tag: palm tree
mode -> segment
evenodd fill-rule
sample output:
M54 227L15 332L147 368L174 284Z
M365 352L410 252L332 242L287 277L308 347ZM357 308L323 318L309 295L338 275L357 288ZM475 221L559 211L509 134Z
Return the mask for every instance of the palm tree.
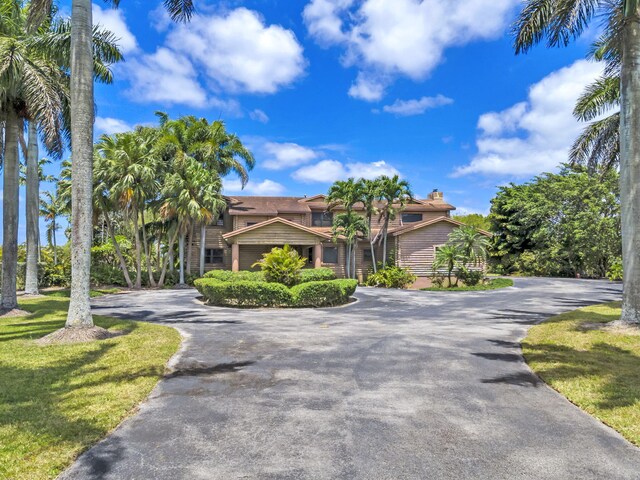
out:
M435 258L432 267L435 272L443 268L447 270L448 287L454 287L458 285L458 279L456 276L456 282L452 285L452 271L463 261L464 255L460 247L454 244L447 244L436 249Z
M45 220L48 223L46 232L47 236L47 241L53 252L54 261L54 265L57 265L57 254L56 233L59 229L59 225L57 222L57 218L62 214L63 206L59 196L54 192L48 191L44 191L40 200L40 214Z
M595 18L606 18L606 27L600 42L610 71L619 68L620 76L620 127L619 131L620 153L620 188L624 281L623 301L621 323L640 324L640 262L637 257L640 246L639 214L640 210L640 192L637 186L637 180L640 176L640 139L637 133L640 129L640 45L640 0L565 0L529 0L520 15L515 28L515 43L516 53L526 52L546 37L549 46L567 45L573 39L579 37Z
M372 227L373 218L378 212L377 205L380 194L380 183L378 180L360 179L361 186L360 191L360 200L363 204L365 215L367 222L367 234L370 246L370 247L373 268L374 274L377 270L376 258L375 254L374 237Z
M401 212L409 201L411 201L413 197L409 184L406 180L401 180L397 174L392 177L380 176L377 180L379 183L379 197L382 202L380 209L380 219L383 224L379 232L377 242L382 241L383 245L383 269L387 264L387 246L388 228L390 221L396 218L397 214Z
M355 278L356 261L356 252L358 236L368 234L368 226L365 219L352 211L341 213L336 216L333 223L332 232L335 242L340 237L344 238L346 246L346 274L348 278Z
M92 146L93 138L94 108L93 76L94 64L92 53L92 0L72 0L71 71L71 126L73 150L72 155L73 172L72 199L72 216L73 222L71 256L72 277L69 309L66 326L71 327L93 326L90 305L90 275L92 231L92 205L93 177L92 172L93 150ZM193 0L164 0L164 4L172 18L179 20L187 20L193 12ZM48 3L52 0L44 0L40 3ZM120 0L113 0L115 6Z
M28 122L28 143L26 173L26 241L27 245L26 260L25 294L30 295L38 295L38 267L39 233L39 213L38 209L39 199L39 190L40 176L38 170L38 149L37 126L34 122Z
M468 264L475 266L479 265L486 260L489 242L487 237L481 233L478 229L472 226L461 226L453 231L449 236L449 243L459 248L462 255L464 266Z
M361 200L361 192L362 186L361 182L357 181L353 178L349 178L347 181L337 181L332 184L327 194L326 201L328 204L328 210L333 210L338 207L343 208L348 214L352 211L355 204Z

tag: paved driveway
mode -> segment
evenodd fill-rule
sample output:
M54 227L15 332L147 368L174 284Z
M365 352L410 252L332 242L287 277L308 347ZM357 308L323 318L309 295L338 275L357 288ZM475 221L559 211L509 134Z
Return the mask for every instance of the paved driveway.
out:
M562 398L532 375L522 360L518 342L530 325L554 314L588 304L620 298L619 285L596 281L519 279L514 288L489 292L441 293L358 289L358 302L342 308L309 310L237 310L206 307L199 303L193 290L134 293L97 299L94 306L97 313L157 322L177 327L187 339L172 376L161 382L137 414L80 458L62 478L75 479L555 479L640 479L640 450Z

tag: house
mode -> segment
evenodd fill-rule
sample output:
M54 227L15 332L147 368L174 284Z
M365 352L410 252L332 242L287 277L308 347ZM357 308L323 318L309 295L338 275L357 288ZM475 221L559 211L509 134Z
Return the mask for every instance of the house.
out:
M275 246L290 245L296 248L303 257L307 258L311 268L326 267L333 269L339 277L345 275L345 265L346 251L344 241L332 241L331 229L334 215L340 213L340 208L329 210L323 194L308 197L227 196L227 209L215 223L205 228L205 271L216 269L246 270L252 269L252 265ZM436 249L447 242L448 234L462 224L450 218L450 212L456 208L445 202L441 191L434 190L427 199L411 201L389 224L387 250L395 255L396 263L403 267L409 267L414 274L423 276L430 275ZM372 256L367 239L360 239L356 251L356 274L364 277L372 268ZM195 232L191 263L194 272L199 270L200 252L200 234ZM379 231L382 225L375 215L373 228L374 232ZM355 204L354 211L364 216L363 204ZM376 260L380 260L383 248L377 248Z

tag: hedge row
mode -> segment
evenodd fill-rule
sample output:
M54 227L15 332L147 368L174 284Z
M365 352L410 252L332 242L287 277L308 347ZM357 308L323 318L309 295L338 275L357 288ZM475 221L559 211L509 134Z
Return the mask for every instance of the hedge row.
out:
M306 282L290 288L278 283L241 280L237 280L225 282L214 278L202 278L195 281L195 286L209 304L220 306L251 307L321 307L341 305L348 302L351 295L355 292L357 281L348 279L344 280L314 281Z
M214 279L223 282L237 282L241 281L254 282L265 282L264 274L260 271L242 271L234 272L226 270L213 270L205 273L204 278ZM304 269L300 271L300 277L299 284L310 282L321 281L335 280L336 276L332 269L326 268L318 268L316 269Z

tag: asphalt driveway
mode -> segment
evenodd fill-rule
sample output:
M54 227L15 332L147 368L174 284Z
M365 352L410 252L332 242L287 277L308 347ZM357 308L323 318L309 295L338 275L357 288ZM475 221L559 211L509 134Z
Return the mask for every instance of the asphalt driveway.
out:
M202 306L192 289L136 293L95 299L95 313L156 322L178 327L185 337L184 348L174 364L175 372L160 383L137 413L106 439L84 454L61 478L70 479L567 479L640 479L640 451L540 382L523 363L518 342L529 326L553 314L590 304L620 298L620 286L611 283L580 280L519 279L514 288L485 292L443 293L358 289L358 303L335 309L299 310L235 310Z

